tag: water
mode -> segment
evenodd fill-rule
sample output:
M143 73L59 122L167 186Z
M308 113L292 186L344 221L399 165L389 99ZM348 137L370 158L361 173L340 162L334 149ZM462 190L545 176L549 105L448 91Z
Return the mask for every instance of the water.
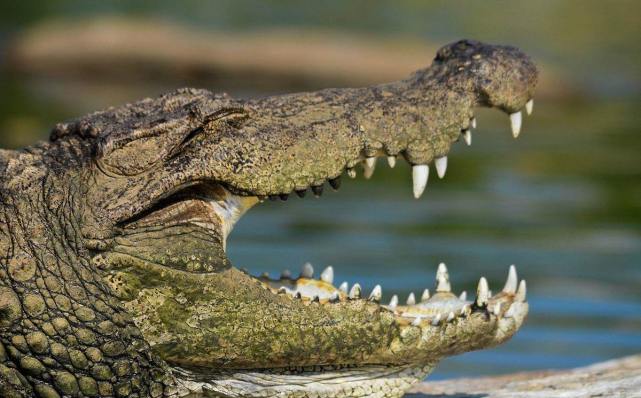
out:
M319 270L329 263L335 267L337 281L360 282L367 291L381 282L385 298L433 287L437 263L447 262L454 290L473 294L479 277L484 274L495 291L503 285L509 264L516 264L521 277L527 278L530 315L522 330L509 342L499 347L447 359L437 368L431 379L484 375L534 369L570 368L641 351L641 153L638 42L638 23L629 23L638 13L631 12L635 3L583 2L569 11L570 3L527 3L527 12L523 12L524 3L487 2L480 6L405 2L363 7L343 2L301 9L288 5L244 8L235 2L206 3L216 11L202 10L193 2L178 7L165 1L127 10L101 3L97 11L81 2L62 1L52 8L37 7L27 1L17 16L7 11L0 34L0 51L13 32L26 27L25 22L45 17L74 15L79 22L84 16L116 11L124 15L156 15L168 20L194 21L215 28L239 29L290 25L375 32L400 32L444 43L463 36L519 45L579 88L571 96L535 99L534 116L525 118L520 139L511 138L507 116L494 111L480 110L471 148L459 141L450 154L447 176L439 181L433 172L423 199L412 199L410 170L402 160L392 171L381 160L372 181L345 179L339 193L327 190L322 199L294 197L285 203L267 202L249 211L232 234L228 244L231 261L256 273L267 271L276 276L284 267L295 270L308 260ZM0 144L21 145L43 137L54 123L111 104L118 87L119 83L96 76L69 85L68 81L11 74L0 57ZM123 97L134 98L167 90L176 82L154 81L152 77L125 84L137 94ZM239 93L204 82L192 85ZM298 90L283 79L282 91ZM243 94L256 87L243 87Z
M266 271L277 276L284 267L295 271L308 260L320 271L328 263L335 267L337 281L360 282L367 292L377 283L383 284L384 300L396 293L403 299L412 291L419 295L425 287L433 288L437 264L442 261L449 265L453 289L473 295L479 276L486 276L495 291L502 287L510 264L516 264L520 276L528 280L529 320L511 341L496 348L462 355L443 361L430 376L431 380L527 370L576 367L641 351L641 172L638 104L637 100L578 103L538 101L533 116L525 118L521 136L515 141L510 135L508 117L495 111L479 110L471 148L458 141L449 155L447 175L440 181L433 171L426 192L419 201L412 198L410 168L401 159L393 170L380 158L373 179L364 181L361 172L355 181L344 175L342 188L334 193L327 185L323 197L317 200L310 194L303 201L294 195L286 202L264 202L240 220L227 245L233 263L256 274ZM53 122L82 112L68 109L48 116ZM0 137L6 141L13 137L5 131Z
M510 342L494 349L470 353L446 360L436 370L430 379L511 372L517 370L576 367L641 351L641 236L639 226L640 181L637 134L628 114L631 103L593 114L598 105L564 105L567 109L552 109L560 105L537 104L534 115L525 120L522 136L516 141L510 136L507 117L493 112L479 111L479 123L471 148L457 142L450 154L447 176L439 181L433 172L425 195L419 200L412 199L410 168L402 162L393 170L380 158L373 180L345 178L340 192L327 192L321 199L292 197L288 202L267 202L250 211L239 223L228 242L231 261L256 273L267 271L276 276L285 267L295 271L307 260L321 268L331 263L335 268L337 281L359 282L367 290L381 282L386 299L399 292L401 297L433 287L436 267L441 260L448 264L454 290L474 293L479 276L486 275L494 291L502 288L509 264L516 263L520 276L527 279L530 315L524 327ZM581 137L571 137L563 118L553 116L575 114L578 119L587 118ZM615 130L604 132L598 120L624 118ZM617 175L613 169L627 169L627 175Z

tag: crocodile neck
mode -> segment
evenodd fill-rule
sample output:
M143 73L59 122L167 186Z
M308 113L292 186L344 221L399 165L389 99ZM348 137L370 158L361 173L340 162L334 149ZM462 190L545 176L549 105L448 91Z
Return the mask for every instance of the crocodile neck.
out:
M10 162L7 174L14 177L2 180L0 239L0 382L3 392L24 396L58 397L60 392L70 396L85 395L117 396L148 395L153 391L164 391L173 381L163 366L150 352L148 345L118 300L113 297L93 268L79 232L79 208L73 205L82 192L73 190L80 184L61 184L56 181L61 178L74 179L69 173L59 174L62 165L51 162L55 157L48 157L49 164L36 152L24 153ZM68 188L59 192L61 185Z

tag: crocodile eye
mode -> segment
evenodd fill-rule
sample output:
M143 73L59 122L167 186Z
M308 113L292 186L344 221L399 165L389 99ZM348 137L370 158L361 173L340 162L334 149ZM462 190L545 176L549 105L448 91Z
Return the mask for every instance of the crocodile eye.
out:
M109 136L98 145L96 158L98 166L106 173L112 175L130 176L139 174L152 169L158 165L172 153L190 133L189 127L176 121L163 121L150 127L134 129L128 132Z

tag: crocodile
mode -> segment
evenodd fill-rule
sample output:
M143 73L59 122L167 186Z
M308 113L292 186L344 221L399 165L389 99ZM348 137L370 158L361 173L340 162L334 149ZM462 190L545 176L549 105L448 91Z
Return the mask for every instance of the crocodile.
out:
M48 141L19 150L0 150L0 395L4 397L173 397L186 396L255 397L401 397L413 384L423 380L444 357L494 346L507 340L522 326L528 311L525 283L510 266L505 286L493 295L485 278L480 278L475 299L453 293L446 264L438 264L434 289L400 304L396 294L385 304L379 284L367 295L359 284L335 286L333 268L327 267L317 278L308 263L296 277L286 270L280 277L254 276L232 265L226 254L226 242L235 223L250 208L266 200L286 200L291 193L321 195L325 183L338 190L342 174L372 176L377 158L385 157L393 168L399 155L411 165L414 197L419 198L425 189L432 162L440 178L445 174L449 149L457 141L471 142L475 107L493 107L508 114L515 138L521 129L522 109L531 114L538 71L529 57L514 47L463 40L441 47L431 65L400 81L363 88L342 88L241 100L199 89L181 89L159 97L101 111L53 127Z

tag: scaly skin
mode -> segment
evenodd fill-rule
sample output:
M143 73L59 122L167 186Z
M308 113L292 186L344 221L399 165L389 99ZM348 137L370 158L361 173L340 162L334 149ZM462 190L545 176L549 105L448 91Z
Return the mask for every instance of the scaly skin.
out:
M414 168L416 197L428 163L445 155L471 123L474 106L494 107L514 115L532 98L537 70L525 55L513 48L462 40L441 49L432 65L403 81L359 89L335 89L242 101L200 90L188 89L101 112L55 127L49 141L20 151L0 151L0 216L0 395L8 397L111 396L131 397L196 395L305 397L356 396L399 397L413 383L425 377L442 357L493 346L511 338L526 317L525 286L511 269L504 291L490 297L483 278L474 302L452 295L445 265L439 266L435 295L424 295L418 303L380 305L380 290L362 299L358 285L348 290L332 286L333 270L328 268L317 281L308 267L296 280L287 275L277 280L250 276L234 268L225 255L226 239L236 220L249 208L268 197L285 199L294 190L301 196L309 187L318 196L326 179L337 189L340 175L363 162L369 175L376 156L403 156Z

